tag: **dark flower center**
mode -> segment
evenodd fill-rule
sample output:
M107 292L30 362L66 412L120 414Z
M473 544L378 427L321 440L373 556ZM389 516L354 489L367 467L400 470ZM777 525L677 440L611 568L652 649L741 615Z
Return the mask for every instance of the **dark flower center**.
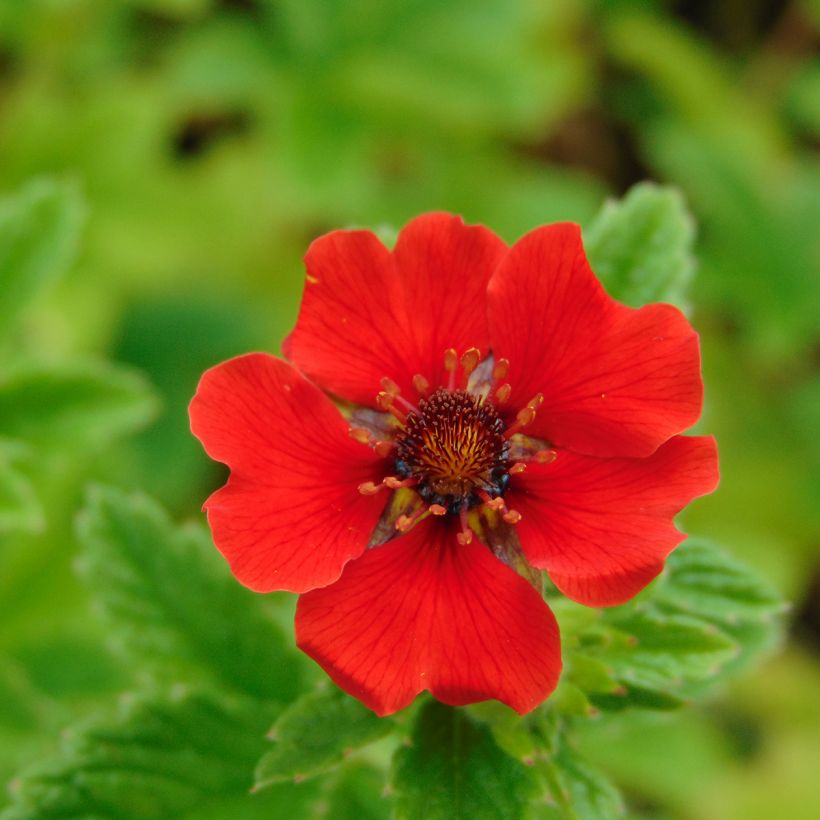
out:
M529 462L550 463L557 455L545 442L525 436L521 431L531 424L544 398L539 393L516 412L514 421L505 423L499 411L511 398L511 385L504 381L510 367L507 359L482 358L479 349L469 348L460 358L452 347L443 354L448 384L434 389L422 374L414 375L411 386L419 398L417 405L402 396L398 384L388 377L381 379L382 390L376 397L375 405L386 414L382 421L374 420L372 411L361 411L358 418L369 427L351 427L350 436L373 449L382 458L392 457L395 474L386 476L379 482L367 481L357 486L362 495L372 495L385 490L410 491L411 496L400 501L404 511L388 510L390 527L405 533L426 516L458 515L461 529L456 538L460 544L469 544L473 537L472 508L482 506L487 514L513 526L521 520L520 512L508 508L504 496L511 477L524 471ZM388 415L394 417L389 424L383 421Z
M504 434L505 426L494 405L464 390L450 390L440 387L427 398L419 401L418 410L408 413L406 424L396 438L396 471L401 477L417 479L416 490L426 502L443 506L450 512L458 512L482 503L479 490L493 498L502 495L510 478L506 470L508 447Z

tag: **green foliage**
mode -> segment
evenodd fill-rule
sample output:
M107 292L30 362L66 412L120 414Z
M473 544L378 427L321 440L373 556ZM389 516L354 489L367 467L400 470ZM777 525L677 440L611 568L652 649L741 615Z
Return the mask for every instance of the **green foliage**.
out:
M430 700L421 709L408 745L396 753L393 766L392 785L396 795L395 817L400 818L507 818L515 820L523 816L530 796L537 786L528 768L496 746L489 728L472 720L466 713Z
M78 522L78 533L83 546L81 569L110 625L117 648L141 669L149 668L159 675L203 676L247 695L283 700L291 699L299 688L299 668L279 629L261 608L261 599L238 585L218 560L208 535L199 525L176 529L160 506L143 495L130 496L98 487L90 493L89 502Z
M15 195L0 199L0 337L9 334L20 315L33 299L67 269L74 257L79 233L84 220L85 210L76 185L42 178L27 185Z
M629 707L667 710L681 705L704 684L712 683L728 670L734 670L772 646L781 631L775 615L785 608L778 595L752 572L712 544L692 538L670 556L664 573L653 586L628 605L599 611L594 618L573 622L573 604L555 601L560 621L567 621L562 631L566 649L566 670L557 704L566 714L588 714L593 708L619 710Z
M691 614L719 625L730 625L747 622L770 623L774 616L783 613L785 606L781 597L748 568L713 544L701 539L691 538L679 549L673 553L653 595L654 602L663 608Z
M560 815L567 820L608 820L624 815L624 804L619 792L604 775L564 744L556 754L543 762L542 766L549 771L546 777L552 786L552 792L556 802L560 809Z
M687 290L694 271L693 245L694 241L694 222L678 190L646 183L634 186L622 200L607 202L591 225L584 232L584 243L593 269L603 282L610 294L634 307L654 302L666 302L685 307Z
M178 688L166 694L146 694L123 697L115 715L95 719L64 734L60 755L36 765L17 777L11 787L15 805L0 815L5 820L41 820L70 817L113 817L136 820L180 817L204 803L234 797L240 805L248 799L252 768L262 746L261 729L268 716L256 701L231 702L200 692Z
M55 451L100 448L114 439L143 426L155 416L157 408L156 399L142 377L135 373L103 363L71 363L58 366L29 364L18 367L0 377L0 427L6 435L39 447Z
M732 558L693 538L670 557L666 572L636 602L600 613L551 597L561 623L566 673L546 707L523 719L498 704L411 709L395 720L396 732L435 738L430 709L466 729L481 754L522 787L527 799L508 795L525 817L611 817L621 809L615 790L584 758L602 766L628 797L630 816L820 817L815 775L817 663L811 621L819 506L817 318L820 314L818 122L817 0L791 4L702 4L437 0L252 0L129 0L125 3L0 1L0 191L0 297L0 782L30 759L44 762L18 777L11 818L167 816L212 820L286 817L378 818L392 808L382 793L394 737L374 741L340 763L331 730L314 739L333 766L297 787L288 779L248 796L254 763L289 746L266 744L262 734L278 714L297 738L302 700L285 708L312 680L274 622L291 627L281 599L256 597L235 585L201 527L176 527L154 502L105 490L92 497L80 528L80 562L103 625L88 617L87 593L71 572L76 549L70 525L88 480L147 489L176 515L193 515L222 475L189 435L185 406L204 367L250 348L275 351L295 318L303 275L300 257L317 233L349 225L399 225L423 210L452 209L512 240L536 225L567 218L583 223L591 264L612 294L632 305L661 299L693 310L703 346L707 392L704 428L721 442L722 491L687 510L688 529L712 533L797 603L795 632L805 635L760 676L745 675L705 710L680 708L765 655L780 640L780 596ZM414 746L399 750L404 776L392 784L398 806L425 805L413 784ZM323 706L353 733L374 724L353 701ZM150 687L112 716L104 704L134 680ZM213 736L214 760L193 772L207 745L194 731L199 724ZM176 711L167 732L151 729L162 710ZM77 726L54 757L53 741L67 724ZM695 224L699 275L689 294ZM184 705L188 698L211 704L212 712ZM441 769L462 772L461 757Z
M395 727L392 720L378 717L359 702L334 687L327 687L320 691L305 695L287 708L278 718L268 736L275 746L263 756L256 767L255 786L257 790L273 784L291 781L298 782L324 772L340 763L355 750L390 733Z
M31 482L14 464L3 458L2 448L0 448L0 534L11 531L38 532L44 527L44 512Z

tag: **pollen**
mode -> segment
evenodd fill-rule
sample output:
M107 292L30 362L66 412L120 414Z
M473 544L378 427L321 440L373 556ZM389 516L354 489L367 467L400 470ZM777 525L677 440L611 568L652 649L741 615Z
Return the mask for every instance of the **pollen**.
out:
M456 512L481 503L479 492L494 497L502 494L508 479L506 468L508 445L504 435L504 424L494 405L466 391L439 388L427 398L420 401L417 409L409 413L403 429L396 439L396 472L406 478L417 479L416 491L428 502Z

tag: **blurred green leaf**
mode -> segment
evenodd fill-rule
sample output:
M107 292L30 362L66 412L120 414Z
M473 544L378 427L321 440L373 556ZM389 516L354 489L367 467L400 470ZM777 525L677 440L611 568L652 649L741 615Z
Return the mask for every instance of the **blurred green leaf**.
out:
M276 745L259 760L255 776L255 791L273 784L291 781L299 782L323 772L342 762L347 755L364 745L380 738L391 732L396 727L392 720L378 717L358 701L332 686L321 691L307 694L291 705L279 716L268 736Z
M698 681L714 675L721 666L737 655L738 647L731 639L712 625L683 615L662 615L645 612L633 611L616 617L609 643L599 651L597 658L612 668L615 676L619 681L651 689L667 690L677 688L690 681Z
M140 695L123 698L116 716L96 719L64 733L61 752L24 772L11 783L13 806L0 815L3 820L28 820L71 817L140 820L147 818L178 818L196 808L206 809L210 801L232 798L238 803L233 814L223 802L224 817L242 817L241 806L254 800L248 793L253 765L264 743L260 733L270 714L255 701L223 702L208 695L177 688L168 695Z
M72 363L59 366L33 364L21 365L0 377L0 432L11 438L18 438L35 445L58 450L100 447L115 438L142 426L153 418L157 409L157 402L147 383L135 372L103 363Z
M43 529L45 522L44 512L31 483L28 478L13 465L3 461L0 453L0 534L13 531L38 532Z
M180 671L207 678L250 695L289 701L298 690L300 666L280 631L261 608L263 599L238 585L218 557L206 532L199 526L175 528L163 510L145 495L129 496L114 490L95 488L90 494L89 501L78 520L78 532L82 547L80 567L97 602L112 627L111 638L116 647L143 668L147 660L150 672L161 677L175 677Z
M610 781L600 772L582 759L567 746L563 745L557 755L551 756L544 765L549 771L549 779L554 797L561 809L561 817L565 820L610 820L624 815L624 806L620 794Z
M333 820L381 820L390 816L390 796L385 790L384 773L371 766L361 765L345 765L339 772L338 776L327 791L323 794L322 803L328 807L324 816Z
M759 578L746 566L709 542L691 538L668 558L666 569L653 595L653 603L718 624L731 625L749 621L771 621L774 616L784 611L785 604L775 590Z
M621 201L608 201L584 234L584 243L592 267L612 296L634 307L654 302L667 302L685 308L687 287L694 272L692 249L694 238L694 222L679 191L646 182L633 187Z
M592 707L617 712L630 707L668 711L684 704L686 699L747 663L776 643L780 628L775 617L785 607L777 594L740 563L709 542L692 539L670 556L663 575L634 601L622 606L599 611L585 610L596 617L580 620L572 618L577 605L559 598L553 602L563 629L565 671L553 704L562 714L587 715Z
M36 295L65 271L73 259L84 217L84 206L77 187L72 183L42 179L30 183L15 195L0 199L0 336L8 333L21 313Z
M537 787L531 770L499 748L496 744L489 728L472 720L465 712L430 700L420 711L408 746L400 748L395 754L392 785L396 798L395 817L400 818L491 818L518 820L525 815L529 798Z

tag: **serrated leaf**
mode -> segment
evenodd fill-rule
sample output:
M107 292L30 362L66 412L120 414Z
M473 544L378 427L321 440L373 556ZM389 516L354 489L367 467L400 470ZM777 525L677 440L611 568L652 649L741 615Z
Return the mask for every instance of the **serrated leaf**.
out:
M321 815L329 820L381 820L389 816L390 806L389 795L385 793L384 774L373 767L359 764L347 766L339 770L339 775L323 795L322 802L326 808Z
M84 217L84 207L77 187L70 183L44 179L32 182L15 195L0 199L0 336L8 333L22 312L37 293L61 275L67 268L73 259Z
M590 701L596 708L607 711L621 711L628 708L638 708L665 711L677 709L684 705L686 701L669 693L631 685L629 686L622 686L620 690L609 694L601 693L590 693Z
M521 718L515 711L497 701L483 701L468 707L469 714L488 725L495 741L501 749L522 762L529 763L534 759L538 751L537 744L529 723Z
M100 608L110 622L115 645L144 668L147 661L152 672L163 677L176 675L182 668L187 674L202 675L253 696L290 700L298 690L299 667L280 631L261 609L261 599L238 584L219 559L207 533L199 526L175 528L161 507L144 495L130 496L117 491L99 488L90 493L89 501L78 520L78 532L82 547L80 567Z
M16 531L31 532L38 532L43 529L45 522L44 512L29 479L12 464L4 462L0 456L0 534Z
M146 381L134 371L101 363L73 363L59 366L34 365L20 366L0 378L0 428L4 435L46 448L77 450L102 446L110 440L143 426L153 418L157 409L156 399Z
M749 621L769 621L785 608L783 601L772 588L741 563L712 544L694 539L690 539L669 557L666 570L653 598L655 604L720 624L737 624Z
M732 639L713 625L682 615L672 615L627 609L624 613L612 611L611 620L615 625L609 643L601 648L596 657L612 668L614 677L622 682L644 688L665 690L677 688L688 682L704 680L716 674L722 666L737 656L740 649Z
M564 677L574 683L583 690L589 692L611 693L618 688L618 683L612 678L612 669L599 659L577 652L572 654L568 660Z
M686 307L686 290L694 271L692 249L694 238L694 223L678 190L642 182L633 187L620 202L608 201L591 225L584 232L584 243L591 266L612 296L634 307L654 302L664 302Z
M129 820L148 818L177 818L198 807L206 808L211 801L234 797L246 802L255 799L248 795L252 768L264 742L261 735L271 712L255 701L238 701L227 704L207 694L177 690L169 695L142 695L124 699L117 714L109 718L99 718L64 734L61 752L52 759L42 762L15 778L11 787L14 806L1 816L5 820L22 818L113 817Z
M573 750L564 745L558 754L550 760L548 764L552 770L552 779L553 789L560 789L560 793L556 795L559 804L563 810L562 815L567 820L609 820L624 815L624 806L619 792L605 776L578 756Z
M275 746L258 761L255 777L255 791L273 784L290 781L298 782L323 772L339 764L353 751L390 733L395 725L392 720L378 717L356 700L333 687L307 694L291 705L280 715L269 734Z
M523 816L537 783L532 771L497 746L489 728L472 720L465 712L430 700L420 711L408 747L402 747L394 754L392 784L395 795L395 817L400 818L491 818L518 820Z

